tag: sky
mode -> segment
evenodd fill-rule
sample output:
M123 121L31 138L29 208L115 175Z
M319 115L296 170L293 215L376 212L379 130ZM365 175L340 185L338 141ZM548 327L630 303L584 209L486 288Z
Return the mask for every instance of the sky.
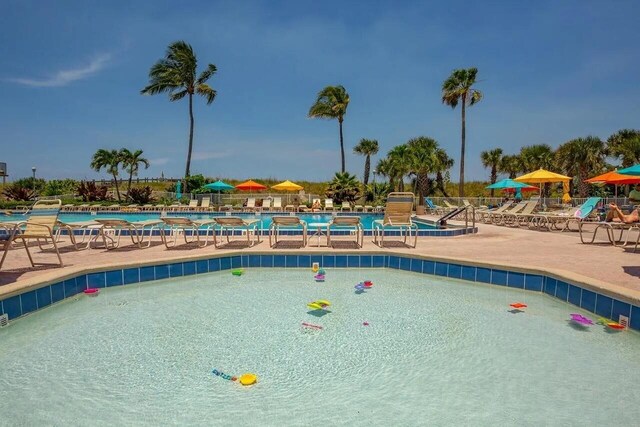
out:
M327 85L343 85L351 96L344 127L347 170L362 178L364 158L352 153L360 138L377 139L381 149L373 164L395 146L422 135L436 139L456 162L450 176L457 181L460 150L460 107L453 110L441 102L441 85L455 68L478 67L477 89L484 93L484 100L467 110L466 179L488 179L479 159L481 151L501 147L507 153L517 153L522 145L545 143L554 147L573 138L595 135L604 139L622 128L639 128L640 108L639 1L446 1L220 1L52 1L4 0L0 4L0 162L6 162L10 180L30 176L34 166L38 177L79 179L108 177L89 168L92 153L101 148L143 149L152 166L140 172L140 177L182 177L185 167L189 127L187 101L169 102L167 95L143 96L139 92L148 82L148 71L173 41L184 40L193 46L201 69L208 63L215 64L219 72L208 81L219 93L211 106L201 97L194 102L195 126L192 172L212 177L329 180L340 167L338 122L306 117L319 91Z

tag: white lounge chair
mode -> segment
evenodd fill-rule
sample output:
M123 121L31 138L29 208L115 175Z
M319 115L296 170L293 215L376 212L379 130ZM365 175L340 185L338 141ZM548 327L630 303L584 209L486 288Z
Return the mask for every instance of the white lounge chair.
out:
M187 244L195 243L199 247L207 246L210 236L215 241L215 228L214 230L215 221L211 219L198 220L194 220L184 217L166 217L161 219L165 226L160 228L160 233L162 241L168 249L176 246L179 234L182 234L186 245ZM204 238L201 240L201 231L204 230ZM190 232L191 239L189 239L188 232Z
M359 216L334 216L330 222L327 228L327 242L330 247L331 245L331 232L332 228L353 231L355 231L355 242L357 247L360 248L363 246L363 239L364 233Z
M333 204L333 199L328 198L326 199L325 200L324 207L325 211L330 211L328 210L334 211L335 208Z
M280 231L284 228L291 229L295 229L302 228L302 247L306 246L307 242L307 226L305 221L302 221L298 216L273 216L269 229L269 243L271 247L276 246L279 242Z
M274 211L282 211L282 202L280 197L274 197L273 202L273 206L271 210Z
M145 248L150 247L153 231L159 228L164 223L160 219L156 220L134 221L130 221L122 219L96 219L95 221L102 225L99 236L100 236L106 249L111 250L120 247L120 239L123 231L127 231L134 245L140 248ZM148 232L148 238L145 240L145 232Z
M261 230L259 227L261 220L246 220L240 217L228 216L230 217L218 217L214 218L215 223L220 227L220 239L225 238L227 243L227 244L232 243L230 236L235 236L239 230L241 236L246 236L246 242L249 247L253 246L261 242L260 238ZM217 248L221 247L217 240L214 236L214 241ZM251 240L251 236L255 237L254 241Z

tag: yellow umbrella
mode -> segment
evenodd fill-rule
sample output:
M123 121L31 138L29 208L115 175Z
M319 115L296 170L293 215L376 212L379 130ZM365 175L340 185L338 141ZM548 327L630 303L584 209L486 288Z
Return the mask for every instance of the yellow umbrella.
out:
M569 182L573 179L567 176L548 171L542 168L538 170L513 179L519 182L543 184L544 183L548 183L563 182L563 195L562 199L564 203L568 203L571 199L568 193L569 191Z
M298 191L303 189L303 187L292 182L288 180L271 187L272 189L280 191Z

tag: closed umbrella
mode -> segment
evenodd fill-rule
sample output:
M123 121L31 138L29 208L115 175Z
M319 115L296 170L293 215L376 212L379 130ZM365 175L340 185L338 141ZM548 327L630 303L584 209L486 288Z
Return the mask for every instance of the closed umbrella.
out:
M178 181L176 185L176 199L179 200L181 199L182 195L182 186L181 181Z
M220 204L220 192L223 191L230 190L236 188L231 185L220 180L218 180L218 181L204 185L204 188L218 192L218 204Z

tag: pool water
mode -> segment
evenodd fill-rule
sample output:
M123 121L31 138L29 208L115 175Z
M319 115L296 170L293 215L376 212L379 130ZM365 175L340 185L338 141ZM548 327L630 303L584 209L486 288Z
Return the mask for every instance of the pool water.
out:
M134 214L120 213L103 212L93 215L86 213L61 213L59 217L61 221L70 222L88 221L98 218L119 218L131 221L138 221L161 218L159 213L138 213ZM304 213L297 213L307 224L314 223L326 223L330 222L332 218L332 214ZM258 215L247 213L233 213L233 216L239 216L246 219L255 219L260 220L260 227L265 230L269 227L273 215L268 213ZM206 219L218 216L225 216L225 213L169 213L168 216L177 216L188 217L194 219ZM372 224L374 220L379 220L383 218L383 214L359 214L363 228L367 230L373 229ZM0 216L0 221L14 221L25 220L29 216L22 215ZM433 225L417 222L418 229L435 229Z
M542 294L383 269L328 269L325 283L316 283L308 269L248 269L240 278L224 272L104 289L98 297L78 296L18 320L0 330L0 425L82 425L159 425L585 425L636 425L640 416L640 336L634 332L608 333L598 325L582 331L568 324L569 313L582 311ZM248 388L211 374L213 369L236 376L249 371L258 375L259 384ZM318 299L330 300L330 312L321 317L309 313L305 303ZM373 288L357 295L353 286L366 278L374 282ZM509 305L517 300L529 304L524 313L512 314ZM301 328L302 321L321 326L322 330L308 332Z

